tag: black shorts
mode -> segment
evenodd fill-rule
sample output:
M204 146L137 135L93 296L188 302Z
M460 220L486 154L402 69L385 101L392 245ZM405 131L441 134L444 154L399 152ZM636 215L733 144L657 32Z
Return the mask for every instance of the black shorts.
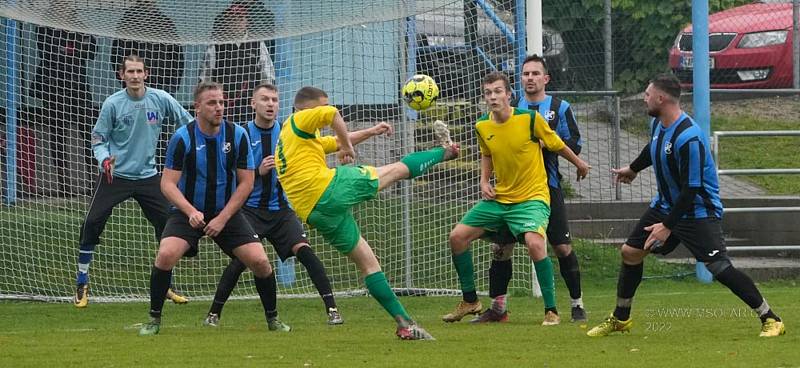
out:
M550 215L546 232L548 242L552 246L564 244L571 244L571 240L567 215L563 192L560 188L556 188L549 186L550 196ZM513 243L517 240L506 227L498 232L488 232L483 238L488 241L498 244L508 244ZM524 239L520 239L520 243L524 243Z
M662 245L651 252L657 254L669 254L682 242L698 261L709 262L727 258L721 223L721 218L704 218L702 219L681 219L672 230L670 236ZM668 216L650 207L641 218L627 239L626 244L635 248L643 249L644 244L650 233L643 228L662 221Z
M262 239L267 239L272 245L280 259L284 261L293 256L292 247L297 244L302 243L308 244L307 235L299 219L293 210L289 209L285 209L277 211L270 211L263 209L257 209L244 206L242 211L256 233Z
M222 250L228 256L233 257L233 249L245 244L256 242L259 243L259 237L255 232L241 211L237 211L229 220L221 232L215 237L211 237L214 241ZM177 237L189 242L190 249L183 255L187 257L195 257L198 253L198 242L205 235L202 228L198 229L191 227L187 216L181 212L174 212L169 217L165 228L162 235L162 239L169 237ZM206 214L204 221L207 223L214 218Z

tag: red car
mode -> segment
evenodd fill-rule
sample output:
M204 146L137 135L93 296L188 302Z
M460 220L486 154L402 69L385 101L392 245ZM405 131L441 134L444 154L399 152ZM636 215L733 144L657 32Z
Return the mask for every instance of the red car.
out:
M729 9L709 16L710 83L712 88L791 88L793 80L792 57L792 0L762 0L746 5ZM669 65L684 87L691 87L693 62L692 47L692 29L690 24L679 34L669 54Z

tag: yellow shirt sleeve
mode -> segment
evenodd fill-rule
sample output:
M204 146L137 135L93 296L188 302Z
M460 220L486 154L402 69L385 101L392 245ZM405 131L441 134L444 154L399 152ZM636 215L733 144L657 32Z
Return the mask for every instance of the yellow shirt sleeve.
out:
M296 127L302 131L311 135L312 134L320 129L332 124L334 116L338 111L336 107L326 105L324 106L319 106L315 108L303 110L294 113L294 122Z
M477 138L479 145L480 153L484 156L491 156L491 153L482 136L476 125L477 134Z
M564 148L565 144L561 138L549 126L549 125L538 112L534 112L534 136L543 142L545 148L552 152L558 151Z
M324 136L319 138L319 140L322 146L325 153L325 154L329 154L337 151L338 149L338 145L335 137L333 136Z

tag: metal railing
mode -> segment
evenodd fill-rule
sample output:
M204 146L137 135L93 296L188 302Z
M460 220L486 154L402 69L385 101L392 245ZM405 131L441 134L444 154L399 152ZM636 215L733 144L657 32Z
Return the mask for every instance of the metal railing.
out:
M800 136L800 131L796 130L785 130L781 131L717 131L713 132L713 153L718 175L763 175L786 174L800 174L800 168L780 169L719 169L719 141L721 137L742 137L765 136ZM739 208L725 208L723 212L728 213L775 212L800 212L800 207L741 207ZM770 251L793 250L800 250L800 245L779 245L775 246L734 246L726 247L730 251ZM793 93L797 90L791 90Z

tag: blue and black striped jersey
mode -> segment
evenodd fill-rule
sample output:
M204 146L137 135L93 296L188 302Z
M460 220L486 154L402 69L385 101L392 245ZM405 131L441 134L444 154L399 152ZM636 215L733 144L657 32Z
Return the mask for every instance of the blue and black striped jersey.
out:
M723 208L719 195L719 184L716 168L708 144L707 138L700 127L686 113L682 113L675 122L666 129L658 119L652 119L652 136L648 146L651 161L657 181L658 192L651 202L651 207L665 214L672 212L678 204L678 199L683 189L690 189L698 191L692 200L692 204L680 218L686 219L701 218L722 218Z
M565 143L576 155L581 153L582 143L577 123L570 105L568 102L546 94L545 100L537 102L530 102L523 98L518 101L515 107L538 111L548 123L551 129L556 132ZM560 188L560 181L558 153L543 149L543 157L548 179L548 185L555 188Z
M184 196L196 209L209 215L214 215L220 212L229 200L236 188L237 182L236 169L254 170L255 166L249 140L244 128L224 121L217 136L207 136L201 132L196 120L176 131L171 139L167 150L165 167L182 172L178 186Z
M278 181L276 170L271 170L264 176L259 175L258 170L261 161L268 156L273 155L280 135L281 126L277 122L269 129L263 129L259 127L251 120L244 126L249 137L256 168L255 180L253 190L246 202L246 206L254 208L266 209L270 211L277 211L289 207L287 199L282 187Z

